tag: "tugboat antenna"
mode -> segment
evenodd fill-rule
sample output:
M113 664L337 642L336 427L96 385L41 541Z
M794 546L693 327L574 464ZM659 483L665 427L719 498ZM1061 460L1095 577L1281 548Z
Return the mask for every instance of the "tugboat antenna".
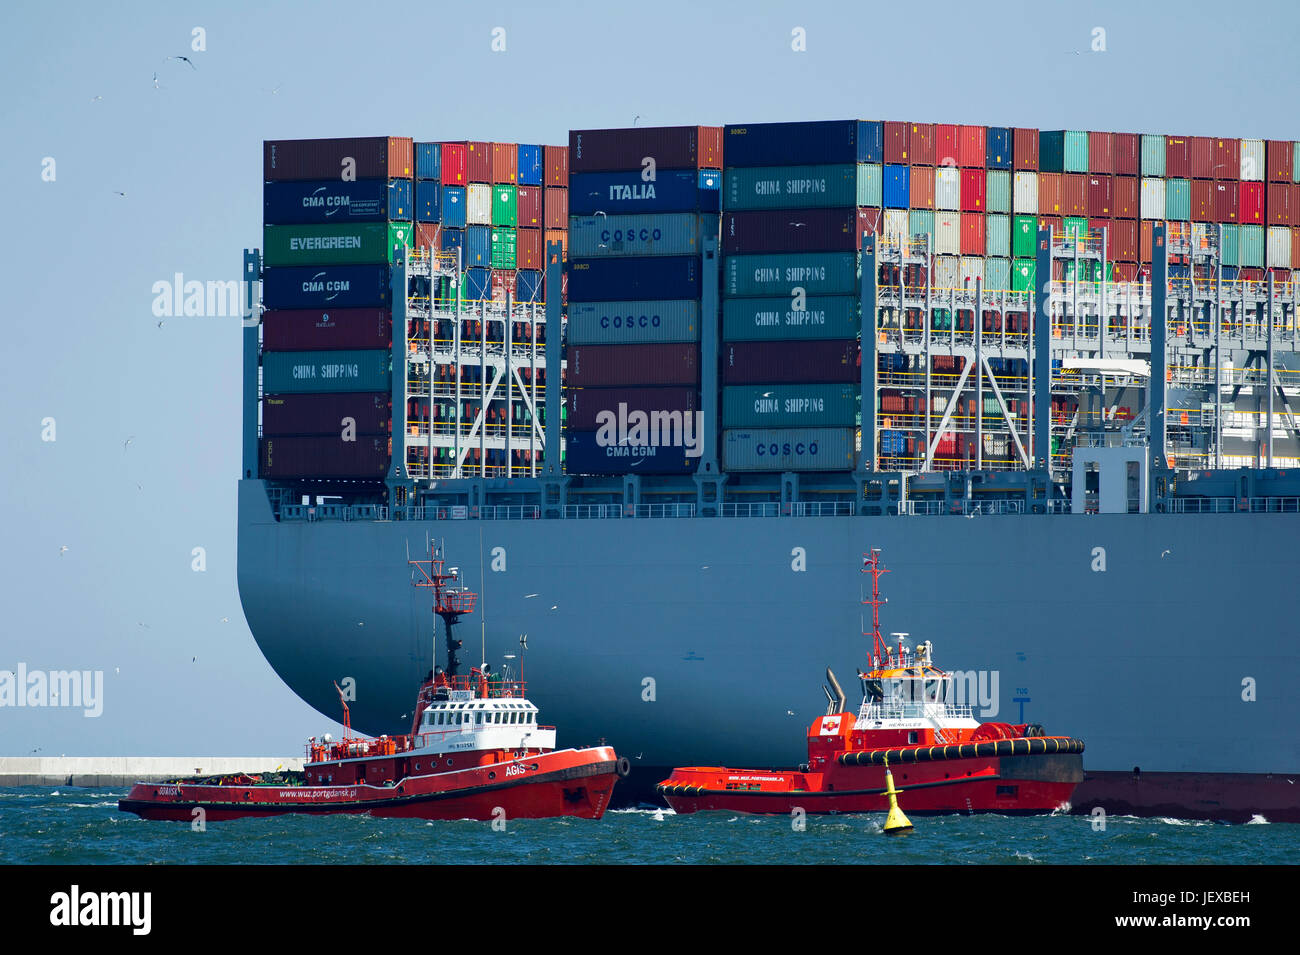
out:
M864 554L864 560L862 572L872 574L872 595L870 600L862 600L863 605L868 605L872 607L872 617L873 629L870 635L873 640L873 652L875 661L883 658L882 650L884 646L880 631L879 610L882 604L887 603L887 599L882 599L879 594L879 579L881 575L889 572L880 562L880 549L874 547L868 554ZM869 635L864 632L864 636Z
M449 568L447 572L443 571L444 560L441 547L430 543L429 560L409 560L408 563L419 571L420 578L413 581L414 587L433 589L434 597L432 612L443 619L446 631L447 665L447 677L457 676L460 662L456 652L463 646L462 641L454 639L453 628L461 616L473 612L478 595L459 586L458 568Z

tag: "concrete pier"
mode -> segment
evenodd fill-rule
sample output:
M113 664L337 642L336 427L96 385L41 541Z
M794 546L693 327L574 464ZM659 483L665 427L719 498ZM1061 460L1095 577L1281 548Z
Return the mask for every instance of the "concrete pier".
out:
M304 757L152 757L136 756L114 757L9 757L0 757L0 788L30 786L125 787L139 781L157 781L195 775L233 774L239 772L258 773L276 771L301 771Z

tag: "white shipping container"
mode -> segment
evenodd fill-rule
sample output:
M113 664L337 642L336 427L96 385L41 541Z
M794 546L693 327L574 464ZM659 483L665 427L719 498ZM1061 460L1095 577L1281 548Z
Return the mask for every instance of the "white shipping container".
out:
M907 210L890 209L885 211L883 222L883 233L886 238L896 242L900 241L909 234L909 214Z
M958 255L960 251L960 217L959 213L937 212L935 216L934 237L936 255Z
M1013 214L1038 214L1038 178L1035 172L1015 172L1013 184Z
M948 398L937 395L932 398L932 411L941 414L946 410Z
M976 280L984 281L984 258L967 256L960 259L959 287L973 289Z
M466 215L468 225L491 225L492 195L492 186L485 184L469 184L467 188L467 208Z
M1166 196L1166 184L1163 178L1143 178L1141 182L1140 203L1140 215L1142 219L1160 220L1164 219Z
M1266 263L1268 268L1292 268L1291 251L1292 247L1291 228L1284 226L1269 226L1267 234L1267 258Z
M937 255L935 262L935 288L940 289L954 289L959 286L960 270L960 260L954 255Z
M1242 139L1240 143L1240 179L1244 181L1263 181L1265 169L1265 145L1262 139Z
M956 167L946 166L935 169L935 210L949 210L956 211L960 210L960 172Z

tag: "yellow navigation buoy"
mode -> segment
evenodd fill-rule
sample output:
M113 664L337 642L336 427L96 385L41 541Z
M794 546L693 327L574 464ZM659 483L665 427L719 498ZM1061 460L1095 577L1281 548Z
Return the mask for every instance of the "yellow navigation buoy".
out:
M912 831L913 827L909 820L898 805L898 790L895 789L892 774L888 767L887 756L884 761L886 784L886 794L889 800L889 810L882 830L885 835L903 835Z

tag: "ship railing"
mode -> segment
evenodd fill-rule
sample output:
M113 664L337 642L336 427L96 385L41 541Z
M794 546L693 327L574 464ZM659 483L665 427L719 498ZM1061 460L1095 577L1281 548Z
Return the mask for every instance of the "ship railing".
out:
M1171 513L1189 514L1194 513L1234 513L1237 509L1237 503L1235 498L1229 497L1191 497L1181 498L1175 497L1169 501L1169 509Z
M484 506L479 509L481 520L530 520L539 518L541 509L536 505L498 505L496 506Z
M929 703L917 702L893 704L863 702L857 719L860 724L867 721L904 719L974 719L973 706L945 703Z
M854 512L854 505L850 502L796 502L791 504L791 515L798 517L825 517L852 516Z
M630 511L632 516L639 518L691 518L695 516L696 510L696 505L692 503L669 503L665 504L649 504L629 505L624 509Z
M1300 513L1300 497L1255 497L1249 499L1249 510L1253 513Z
M620 519L623 515L622 505L614 504L585 504L581 505L566 505L564 512L566 519Z
M720 504L720 515L724 517L737 518L776 517L780 515L781 507L779 502L729 502Z
M937 516L947 513L947 507L942 500L908 500L898 502L899 513L906 516Z

